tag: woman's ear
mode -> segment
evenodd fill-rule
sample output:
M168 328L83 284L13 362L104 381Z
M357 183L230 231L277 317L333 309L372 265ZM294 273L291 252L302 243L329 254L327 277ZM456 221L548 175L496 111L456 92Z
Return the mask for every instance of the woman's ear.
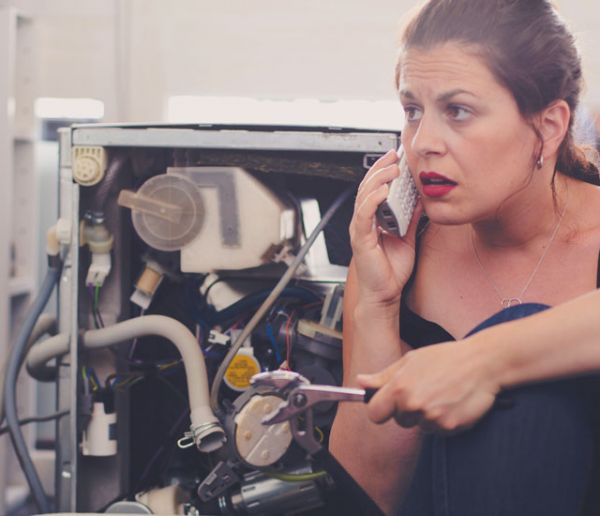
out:
M546 160L557 153L569 129L569 125L571 117L571 111L569 106L565 100L560 99L555 101L539 113L536 122L537 127L543 139L543 147L542 152L543 156Z

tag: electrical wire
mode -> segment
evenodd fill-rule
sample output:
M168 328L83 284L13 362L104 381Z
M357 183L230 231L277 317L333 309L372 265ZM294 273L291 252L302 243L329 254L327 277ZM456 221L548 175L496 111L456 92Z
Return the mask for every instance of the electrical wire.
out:
M84 395L88 396L89 395L90 387L90 383L87 374L86 368L82 366L81 371L82 379L82 383L84 391Z
M20 419L18 423L21 426L26 425L32 423L45 422L58 419L70 413L69 409L44 416L37 416ZM5 425L0 428L0 436L8 432L8 427L9 426Z
M285 327L285 336L286 358L286 363L287 367L291 369L291 337L290 332L291 328L291 324L295 315L295 311L292 311L288 316Z
M212 325L220 324L230 319L234 318L240 314L252 310L266 299L273 290L266 289L251 294L245 297L224 309L214 313L212 316L206 318L208 323ZM285 287L279 297L289 297L303 301L309 302L316 301L322 302L321 297L315 293L307 289L300 287Z
M157 315L150 315L120 322L102 329L85 331L80 337L83 347L88 349L106 347L138 337L153 335L165 337L177 348L182 358L188 390L190 410L191 428L197 448L202 452L214 451L223 445L224 432L217 417L210 408L210 396L205 361L195 336L181 322L169 317ZM59 334L32 348L28 355L28 371L35 379L38 368L45 366L48 360L67 353L69 348L69 335Z
M131 344L128 354L128 358L130 361L133 360L133 356L134 356L138 340L137 336L136 338L134 338ZM139 315L140 317L145 315L145 309L141 307Z
M301 482L318 479L327 475L327 471L323 470L311 473L301 474L290 474L271 471L265 471L265 474L270 477L287 482Z
M282 360L281 355L279 351L278 346L276 339L274 335L272 324L268 322L265 327L265 332L268 338L274 353L277 366L281 364Z
M42 314L36 323L28 341L25 353L23 355L19 369L20 371L27 352L44 334L55 335L57 330L56 323L56 318L48 314ZM0 425L4 420L4 382L0 381ZM5 378L6 365L5 363L0 372L0 378ZM47 369L53 371L53 368L48 367L44 370L39 371L42 376L47 373Z
M97 318L99 322L101 328L104 328L104 322L101 314L99 308L99 297L101 286L96 284L95 288L94 297L94 310Z
M340 194L334 201L299 251L297 255L273 289L232 345L229 351L218 369L213 381L210 396L210 401L213 412L217 413L220 409L219 404L219 393L222 381L231 362L243 344L259 323L291 280L316 239L321 232L344 202L352 195L355 190L355 186L353 185Z
M320 443L323 443L325 437L323 432L320 427L315 427L315 431L318 435L318 439Z
M27 352L27 344L37 321L44 309L60 277L62 266L62 261L58 255L49 255L49 267L37 297L29 309L7 361L6 374L4 381L4 398L6 418L6 422L13 446L26 479L31 491L32 497L39 512L44 513L50 512L50 503L45 493L41 482L29 453L23 434L20 427L17 413L16 394L16 384L20 368Z
M202 307L198 309L192 314L196 321L204 326L211 328L217 325L223 326L233 319L253 311L262 304L272 291L272 288L265 288L247 295L241 299L226 307L218 311L211 305L207 303L206 298L202 298ZM322 296L303 286L286 286L281 293L279 297L287 297L301 300L307 303L314 301L322 302ZM228 278L222 278L210 284L211 286L219 281L223 281ZM200 304L196 301L191 301L193 305Z

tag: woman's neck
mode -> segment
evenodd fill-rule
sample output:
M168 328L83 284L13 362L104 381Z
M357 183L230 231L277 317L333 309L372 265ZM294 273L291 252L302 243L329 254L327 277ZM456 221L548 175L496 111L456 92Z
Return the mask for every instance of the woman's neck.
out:
M537 240L549 238L564 215L568 200L568 191L567 182L564 176L557 174L554 192L548 183L536 185L531 184L524 190L504 204L493 218L478 221L471 224L474 235L480 247L495 248L526 248L530 246L536 246Z

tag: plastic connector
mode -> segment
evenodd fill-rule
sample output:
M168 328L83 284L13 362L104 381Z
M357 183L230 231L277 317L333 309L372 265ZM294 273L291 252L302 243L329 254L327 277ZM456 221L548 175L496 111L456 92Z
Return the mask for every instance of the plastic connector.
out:
M98 286L102 286L104 283L111 270L111 257L109 253L93 253L90 266L86 278L86 285Z
M235 470L235 465L230 461L220 461L198 487L197 494L202 501L206 502L215 498L240 481L240 477Z
M216 344L222 346L229 346L231 343L231 337L223 333L221 333L215 330L210 330L209 334L207 339L209 344Z
M61 245L66 246L70 245L72 238L72 223L70 219L63 218L59 218L56 224L56 236L58 240Z
M46 237L46 254L49 256L57 256L60 252L60 243L57 232L57 226L55 225L48 229Z
M86 278L86 284L99 287L103 285L111 270L111 258L110 253L113 243L113 237L105 226L102 213L93 213L89 212L85 214L81 235L81 245L87 245L92 254L91 263Z

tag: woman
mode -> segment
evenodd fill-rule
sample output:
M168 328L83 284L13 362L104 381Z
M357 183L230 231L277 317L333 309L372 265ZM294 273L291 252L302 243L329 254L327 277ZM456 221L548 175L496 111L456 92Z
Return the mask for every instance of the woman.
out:
M344 331L344 382L352 386L358 384L357 375L382 371L410 349L461 338L499 312L489 323L522 315L573 299L596 288L600 243L600 189L589 183L598 182L598 171L574 145L571 132L581 86L580 62L572 37L547 0L429 0L405 30L397 71L397 87L407 117L401 140L429 222L417 232L418 207L407 236L402 240L381 232L374 223L375 209L387 196L388 182L397 176L397 154L391 150L372 167L359 187L350 231L353 253L345 294ZM330 441L331 451L387 514L417 515L484 515L581 514L593 468L591 456L594 449L593 386L581 380L523 388L510 394L509 404L500 403L471 430L452 436L424 436L420 428L431 429L444 414L439 405L424 417L422 405L390 402L397 394L392 386L379 393L370 404L374 421L384 421L394 414L396 419L379 426L368 420L367 408L352 403L339 406ZM500 385L490 382L486 395L473 398L469 411L479 415L493 405ZM457 430L477 420L452 416L441 423L446 430ZM473 359L460 369L466 379L480 365ZM371 385L383 385L382 378L371 378Z

